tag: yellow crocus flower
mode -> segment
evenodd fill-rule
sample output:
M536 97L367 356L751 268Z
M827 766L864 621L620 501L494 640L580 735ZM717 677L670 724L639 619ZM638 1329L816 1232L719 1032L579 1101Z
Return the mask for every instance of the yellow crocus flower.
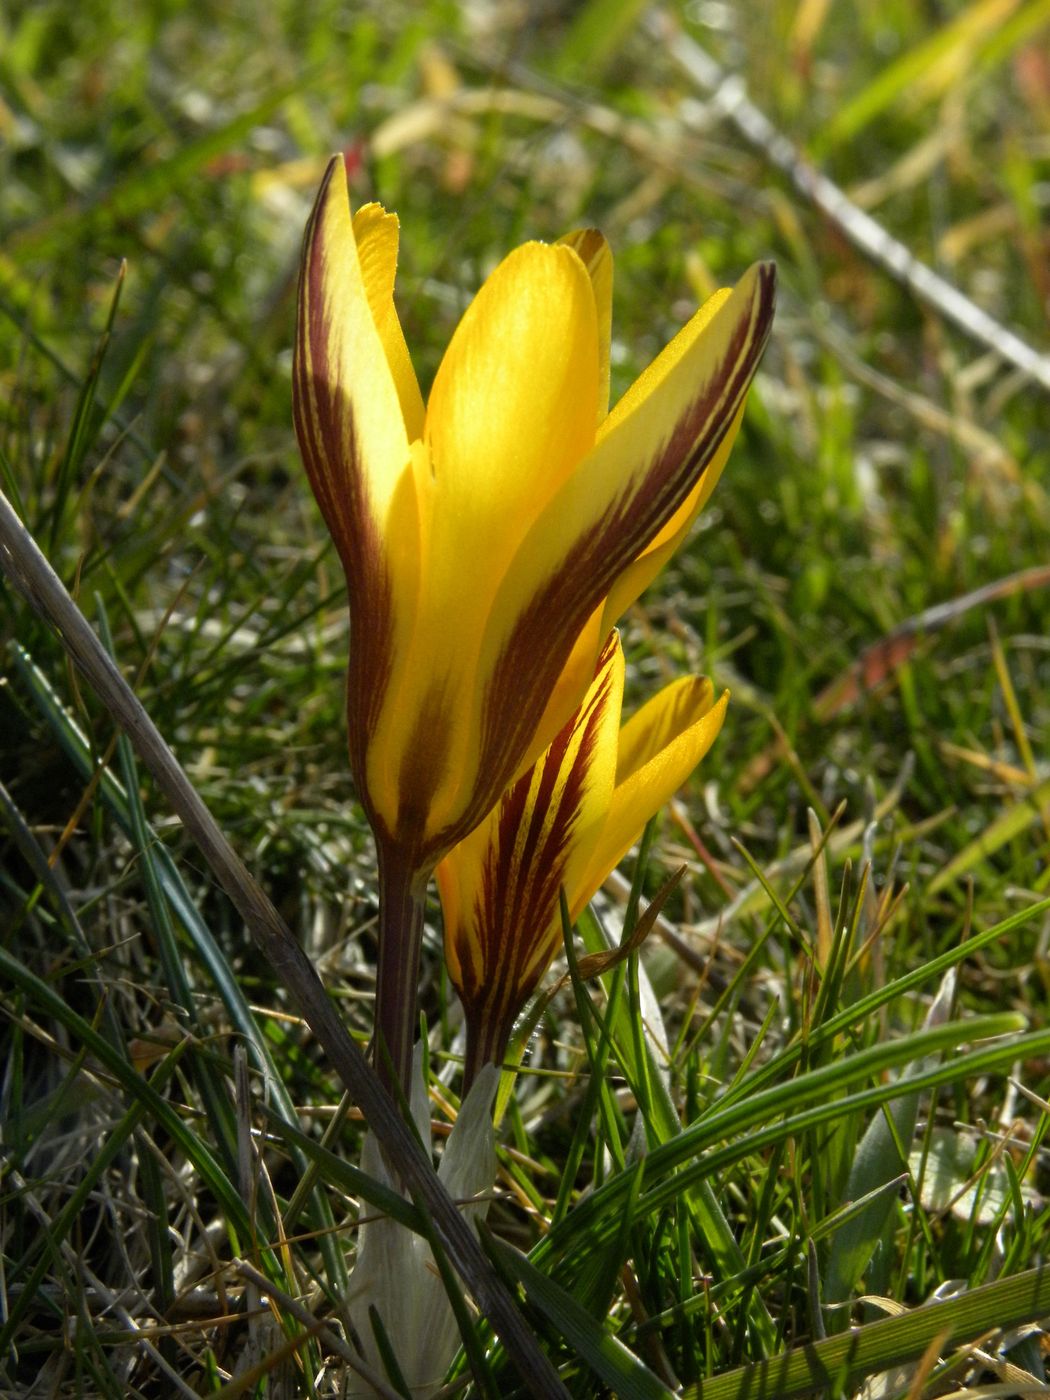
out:
M579 708L535 765L510 787L487 818L439 864L436 871L444 916L446 961L465 1009L468 1029L467 1080L486 1062L501 1062L514 1021L562 944L559 890L563 889L574 920L639 836L647 821L671 798L709 749L722 726L729 693L715 702L709 679L688 677L665 687L620 728L624 664L618 637L614 632L606 643L592 684Z
M715 485L730 449L773 318L775 275L772 264L757 264L736 286L713 296L608 413L612 268L603 236L586 229L554 245L528 243L508 255L486 281L459 323L424 405L392 299L399 237L397 217L370 203L351 215L343 160L335 156L328 167L305 235L293 377L295 425L307 473L347 575L351 624L347 701L350 765L378 845L381 908L377 1008L378 1034L403 1085L408 1076L423 892L436 862L472 829L562 727L590 681L605 635L673 551Z

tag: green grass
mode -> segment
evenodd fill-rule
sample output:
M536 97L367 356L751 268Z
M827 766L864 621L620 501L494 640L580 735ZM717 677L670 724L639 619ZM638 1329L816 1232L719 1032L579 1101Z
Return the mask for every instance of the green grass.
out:
M308 491L291 432L290 361L299 237L328 152L352 151L354 199L379 198L402 219L399 309L424 387L473 288L515 242L599 224L616 253L613 394L617 397L711 288L774 255L782 285L777 324L731 463L691 542L622 624L631 706L671 675L704 670L734 692L726 727L701 772L659 824L636 885L644 903L683 860L689 871L663 912L681 944L652 933L641 955L674 1051L666 1084L655 1042L635 1033L644 978L633 963L556 996L539 1016L503 1125L492 1250L572 1395L773 1395L858 1392L864 1378L904 1365L884 1393L933 1396L988 1380L1020 1385L1008 1362L1045 1381L1038 1336L1022 1329L1050 1312L1038 1269L1046 1249L1044 1111L1049 1085L1050 609L1036 575L877 649L902 623L1048 560L1050 423L1046 393L988 355L868 260L725 122L703 122L696 92L629 2L519 10L405 5L115 8L39 1L0 18L0 484L100 632L219 821L314 958L355 1036L368 1038L375 945L373 851L347 772L342 714L346 629L342 575ZM0 910L0 1359L4 1395L338 1394L345 1363L280 1303L289 1295L337 1327L359 1210L384 1199L355 1173L363 1125L205 866L54 638L6 582L0 597ZM741 77L769 119L910 249L1037 350L1047 346L1047 4L847 7L776 3L687 9L692 36ZM457 1009L443 974L435 905L422 978L435 1070L454 1099ZM482 1327L488 1373L468 1393L512 1394L513 1370ZM249 1258L275 1287L270 1311L230 1261ZM627 896L612 889L597 914L615 932ZM952 966L950 1007L929 1010ZM579 931L592 951L602 934L589 915Z

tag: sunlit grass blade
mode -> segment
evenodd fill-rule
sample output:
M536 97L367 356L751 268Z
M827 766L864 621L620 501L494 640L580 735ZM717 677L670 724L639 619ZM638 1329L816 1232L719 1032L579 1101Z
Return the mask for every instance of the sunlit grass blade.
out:
M63 527L67 502L75 478L88 451L96 439L104 418L97 410L96 394L119 305L127 267L122 264L115 282L105 326L99 338L81 386L64 452L58 467L51 510L51 520L47 553L53 556Z
M276 87L260 101L225 124L208 131L197 139L181 143L170 157L154 162L139 162L132 165L126 175L109 188L96 191L79 206L49 216L21 230L17 239L9 240L6 252L17 262L29 257L39 258L68 246L100 217L115 220L127 219L155 208L211 161L246 139L294 93L300 89L305 79L301 74L294 80Z
M907 1170L909 1151L915 1131L920 1101L918 1095L903 1095L873 1118L857 1146L850 1170L843 1204L878 1193L888 1182ZM887 1194L876 1196L864 1211L854 1215L836 1231L823 1277L823 1295L825 1303L839 1303L849 1298L886 1229L894 1202ZM955 972L950 969L926 1019L927 1027L948 1018L955 990ZM925 1060L904 1069L902 1077L906 1079L927 1066ZM833 1324L839 1319L843 1327L848 1323L847 1313L841 1311L833 1316L828 1330L840 1330Z
M953 967L1010 934L1016 934L1027 925L1032 926L1050 910L1050 898L1023 909L872 992L838 1012L812 1031L807 1042L809 1049L826 1044L846 1030L863 1024L877 1011L943 974ZM796 1039L750 1074L745 1076L716 1101L720 1107L743 1098L750 1098L787 1073L801 1058L807 1046L800 1039Z
M680 1152L661 1149L662 1156L653 1164L653 1175L660 1183L642 1197L638 1210L658 1208L676 1197L682 1187L694 1179L710 1178L733 1163L814 1127L833 1122L843 1113L879 1107L909 1092L916 1092L965 1081L968 1077L995 1071L1003 1072L1014 1057L1043 1054L1043 1047L1050 1045L1050 1032L1033 1032L1019 1036L1004 1033L999 1043L955 1056L949 1063L918 1073L903 1083L899 1081L845 1094L842 1098L824 1098L831 1079L813 1083L822 1070L810 1076L802 1076L789 1087L793 1091L802 1086L802 1096L790 1105L795 1111L788 1117L763 1127L749 1127L739 1141L719 1148L713 1142L726 1134L718 1132L698 1134L690 1144L698 1151L711 1147L703 1161L683 1162ZM958 1023L951 1023L946 1038L934 1037L920 1046L917 1036L909 1058L943 1049L970 1037L961 1032ZM992 1019L984 1030L1002 1033L1005 1021ZM846 1082L853 1072L848 1059L861 1059L861 1055L847 1057ZM672 1161L682 1167L677 1175L669 1176ZM796 1096L786 1088L782 1095L785 1100ZM760 1120L749 1114L752 1123Z
M556 57L555 66L559 74L565 78L578 76L584 68L592 75L601 70L611 59L644 8L644 0L587 0L575 14L572 27L562 43Z
M241 987L199 913L166 848L153 831L147 828L146 835L155 859L158 877L175 915L185 926L240 1032L249 1043L260 1067L267 1073L272 1094L283 1100L295 1122L294 1111L271 1059L265 1038L260 1031ZM133 832L132 817L127 791L107 768L99 776L95 774L89 745L79 725L63 705L44 674L25 650L16 645L12 654L21 679L60 743L85 781L98 780L100 793L128 836Z
M127 737L122 734L117 739L117 749L127 801L131 836L143 874L151 927L166 986L183 1019L183 1028L189 1032L195 1044L195 1053L191 1052L188 1058L210 1122L216 1133L216 1144L231 1166L236 1162L236 1136L228 1089L223 1083L215 1065L203 1049L204 1036L197 1013L197 1008L178 944L169 906L164 896L154 857L156 839L150 837L140 794L140 783L134 752ZM96 597L101 637L106 648L113 656L113 643L104 607Z
M650 1035L642 1027L637 995L623 997L630 966L619 965L608 978L608 1002L600 1018L603 1045L610 1042L636 1098L651 1146L665 1143L682 1132L682 1127L665 1079L666 1067L658 1062ZM683 1202L705 1254L709 1256L720 1280L737 1276L745 1267L745 1259L710 1183L702 1180L683 1193ZM750 1323L764 1346L771 1346L775 1337L772 1320L760 1297L755 1296L749 1302ZM599 922L589 910L579 920L585 945L593 953L607 950L608 942ZM640 891L645 862L641 857L635 877L635 888ZM637 895L628 902L628 919L637 908ZM630 924L625 922L624 940L631 938Z

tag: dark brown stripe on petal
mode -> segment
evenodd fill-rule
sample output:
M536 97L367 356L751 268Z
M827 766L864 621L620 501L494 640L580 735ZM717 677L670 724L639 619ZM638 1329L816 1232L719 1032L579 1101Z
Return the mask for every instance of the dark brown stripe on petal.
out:
M486 693L480 771L491 786L478 796L478 818L493 801L493 793L520 762L573 644L599 602L608 594L614 581L678 509L701 478L743 402L772 326L775 297L775 267L769 263L760 265L752 314L740 319L725 355L728 377L714 373L681 415L645 474L643 486L625 490L604 517L578 539L572 551L523 612L500 657Z
M593 228L581 228L564 235L559 241L575 251L591 275L603 257L609 257L607 242L600 230Z
M348 679L348 733L351 762L366 807L364 755L382 704L391 665L393 599L382 542L367 501L366 465L359 456L352 399L330 358L330 328L324 292L327 259L339 252L326 247L322 235L323 211L335 165L328 168L305 232L298 295L298 317L293 367L293 418L304 464L313 492L340 556L348 584L352 640Z
M590 768L613 687L607 648L598 666L601 679L537 764L507 791L500 802L471 919L477 946L460 948L461 984L458 988L473 1039L484 1045L487 1058L502 1059L515 1019L556 953L560 938L559 893L566 879L567 863L579 821Z
M353 495L353 481L358 476L352 412L346 419L340 399L337 370L329 363L329 328L324 295L325 274L329 255L322 236L324 211L334 168L334 161L326 172L305 231L298 294L298 312L293 371L293 416L307 473L326 522L346 568L352 559L359 526Z
M433 851L423 842L435 794L448 772L451 734L455 720L445 689L432 685L411 721L412 728L401 748L401 759L398 774L398 810L394 835L401 849L412 852L418 868L433 861Z

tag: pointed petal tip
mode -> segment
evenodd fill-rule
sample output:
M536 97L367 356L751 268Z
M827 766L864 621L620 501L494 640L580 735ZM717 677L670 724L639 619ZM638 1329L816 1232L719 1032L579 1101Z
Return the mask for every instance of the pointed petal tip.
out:
M761 333L767 334L772 324L776 304L777 282L777 271L775 261L765 260L755 264L753 270L756 277L756 300L758 304L758 320Z
M348 223L350 218L348 189L343 161L339 155L333 155L328 161L316 194L309 219L304 230L303 243L304 273L306 263L318 254L324 241L324 230L330 198L341 196L346 210L346 216ZM336 187L333 191L333 180Z
M727 293L741 293L753 300L760 313L772 316L776 300L777 270L775 262L771 260L759 260L750 265L737 282L734 288L727 289Z
M737 283L730 297L715 313L713 323L724 317L738 329L735 344L727 357L727 363L735 363L743 398L758 366L769 338L775 316L777 276L775 263L769 260L753 263Z
M601 230L593 226L583 226L570 231L557 240L559 244L572 248L586 265L593 259L603 256L610 251L608 243Z
M312 222L316 223L318 214L326 205L330 197L337 198L341 196L347 207L348 217L350 210L350 200L349 179L345 154L336 151L330 155L320 182L314 204ZM374 206L386 213L379 204Z
M343 185L346 185L346 176L345 163L342 156L338 153L333 153L327 162L318 192L317 203L321 200L333 178L337 179L341 173Z

